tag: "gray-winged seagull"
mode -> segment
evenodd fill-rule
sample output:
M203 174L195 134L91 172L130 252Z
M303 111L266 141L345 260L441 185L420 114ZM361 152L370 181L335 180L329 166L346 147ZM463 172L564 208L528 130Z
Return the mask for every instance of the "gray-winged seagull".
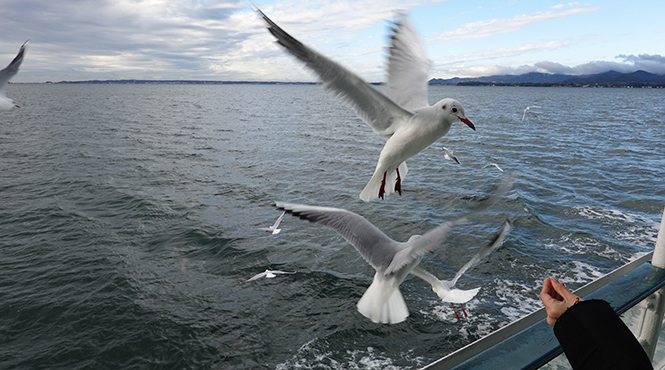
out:
M468 290L462 290L455 288L458 279L467 271L500 246L510 230L511 224L507 219L504 223L498 233L494 235L490 242L478 251L456 274L452 280L441 280L432 274L418 267L411 271L412 274L430 283L433 291L437 294L442 301L451 303L456 316L459 321L460 317L455 310L454 304L460 304L462 311L467 318L468 316L462 305L470 300L479 292L480 287Z
M383 198L390 193L397 192L401 195L401 183L408 171L405 160L417 154L448 132L453 122L461 121L475 130L473 123L467 119L462 105L454 99L445 98L430 107L428 100L428 75L431 63L426 57L423 49L405 14L400 13L399 18L392 31L388 63L388 79L385 94L380 92L351 71L305 45L288 34L270 19L261 10L256 9L268 26L269 31L288 52L303 62L316 73L326 88L352 105L356 112L378 135L387 140L381 152L373 176L360 194L360 199L367 202L377 198Z
M376 271L372 282L357 304L358 311L373 322L394 324L406 320L409 313L403 298L399 290L399 286L406 276L417 267L425 253L441 245L451 228L466 221L471 214L482 211L495 203L511 184L512 179L501 181L494 193L474 206L468 212L429 231L423 235L413 235L405 242L399 242L392 239L362 216L344 209L313 206L280 202L274 203L277 208L305 220L332 228L347 240ZM435 287L443 283L434 283L428 280Z

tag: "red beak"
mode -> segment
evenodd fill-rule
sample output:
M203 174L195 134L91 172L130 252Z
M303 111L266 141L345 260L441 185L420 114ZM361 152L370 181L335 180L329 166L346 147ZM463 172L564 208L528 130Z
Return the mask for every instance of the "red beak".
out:
M460 120L461 121L467 125L472 129L475 131L476 129L474 125L469 119L465 118L458 117Z

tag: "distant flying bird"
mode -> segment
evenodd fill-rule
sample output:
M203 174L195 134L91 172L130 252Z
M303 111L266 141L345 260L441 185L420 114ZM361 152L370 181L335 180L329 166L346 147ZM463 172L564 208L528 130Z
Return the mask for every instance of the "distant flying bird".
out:
M281 229L278 228L286 213L287 212L283 212L278 218L272 226L265 228L259 228L259 230L270 232L274 235L280 233Z
M461 164L460 160L454 154L453 156L453 151L450 150L445 147L441 148L444 150L444 158L448 160L454 160L456 163Z
M461 104L453 99L444 99L429 107L428 100L428 74L431 63L427 58L419 41L405 14L400 14L400 18L393 28L388 63L388 78L385 95L367 83L354 73L300 42L284 31L260 10L256 9L268 26L269 31L288 52L304 63L318 75L326 88L351 105L359 116L379 135L387 141L381 152L373 176L360 194L360 199L367 202L377 198L383 198L392 192L402 193L401 183L408 171L405 160L420 152L448 132L453 122L461 121L475 130L473 123L467 119Z
M247 282L253 281L259 279L263 277L269 278L273 278L277 276L275 275L282 274L294 274L297 272L290 272L275 270L271 270L267 269L263 272L255 275L246 281Z
M480 288L476 288L468 290L461 290L455 288L457 281L464 273L477 264L495 250L502 244L510 229L511 223L507 219L504 223L498 233L494 235L490 242L474 255L456 274L452 280L440 280L432 274L420 268L416 267L411 273L416 276L430 283L433 291L437 294L442 301L451 303L456 316L459 321L459 315L455 309L454 303L460 304L462 311L467 318L468 316L462 305L470 300L479 292Z
M528 111L533 108L541 108L541 106L527 106L524 110L522 119L522 123L525 119L525 118L527 111Z
M424 254L441 245L450 230L455 226L466 221L471 214L484 210L496 202L507 189L509 182L503 181L494 193L480 202L468 212L429 231L423 235L413 235L405 242L399 242L392 239L363 217L353 212L343 209L278 202L274 203L277 208L312 223L323 225L333 229L346 239L375 270L375 274L371 284L357 303L357 308L360 313L374 322L395 324L407 319L409 312L398 287L410 272L411 274L419 264ZM438 290L439 297L445 296L437 283L427 281Z
M0 71L0 110L9 110L15 107L20 107L14 103L12 99L8 98L6 95L6 90L8 82L18 73L20 65L22 63L28 41L26 41L21 47L18 53L14 59L10 62L8 66Z
M504 172L504 171L500 166L495 163L490 163L485 165L480 169L482 169L493 166L496 167L499 171Z

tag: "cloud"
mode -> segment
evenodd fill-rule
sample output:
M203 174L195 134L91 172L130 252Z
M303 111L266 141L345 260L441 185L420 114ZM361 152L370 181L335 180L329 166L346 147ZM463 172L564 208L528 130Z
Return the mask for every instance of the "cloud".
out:
M536 51L552 50L568 46L571 43L563 41L549 41L541 43L519 45L515 47L491 49L478 52L460 54L446 57L445 59L441 59L434 61L435 68L440 68L446 65L461 63L467 63L475 61L497 59L510 57L514 57L519 55Z
M30 48L22 69L23 73L33 70L35 76L58 76L64 79L113 78L119 76L126 78L184 78L189 74L211 74L207 64L206 56L235 48L244 36L234 25L233 16L241 9L246 9L240 0L194 1L145 0L141 1L123 0L80 1L76 0L47 1L34 0L3 0L3 11L0 15L0 29L3 33L2 50L14 50L9 41L31 39Z
M623 60L622 62L612 61L594 61L574 66L566 66L560 63L549 61L541 61L531 65L509 66L502 66L498 65L488 66L473 66L467 67L463 65L452 66L441 71L447 75L462 77L477 77L495 75L514 75L532 72L537 72L555 74L584 75L601 73L611 71L611 70L624 73L630 73L639 70L643 70L654 74L665 75L665 56L644 54L636 55L620 55L615 58Z
M592 8L581 8L578 7L569 9L556 9L552 11L538 12L527 15L519 15L512 18L497 18L489 20L466 23L457 29L443 32L438 35L438 40L451 41L455 41L488 37L494 35L516 31L524 28L532 24L565 17L576 14L592 11L599 9L598 7Z

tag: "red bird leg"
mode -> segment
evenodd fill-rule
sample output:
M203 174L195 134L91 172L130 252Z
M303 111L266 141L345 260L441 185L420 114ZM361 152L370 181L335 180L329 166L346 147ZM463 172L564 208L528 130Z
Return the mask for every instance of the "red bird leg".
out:
M455 314L455 315L459 322L461 320L459 314L456 312L455 307L453 303L451 303L451 305Z
M460 304L460 306L462 310L462 311L464 314L465 318L468 318L468 315L464 309L463 304Z
M379 198L384 199L385 190L386 176L387 173L385 171L383 177L379 191L379 195L378 193Z
M395 191L399 193L400 197L402 195L401 186L401 179L398 167L396 170L397 176L395 186Z

